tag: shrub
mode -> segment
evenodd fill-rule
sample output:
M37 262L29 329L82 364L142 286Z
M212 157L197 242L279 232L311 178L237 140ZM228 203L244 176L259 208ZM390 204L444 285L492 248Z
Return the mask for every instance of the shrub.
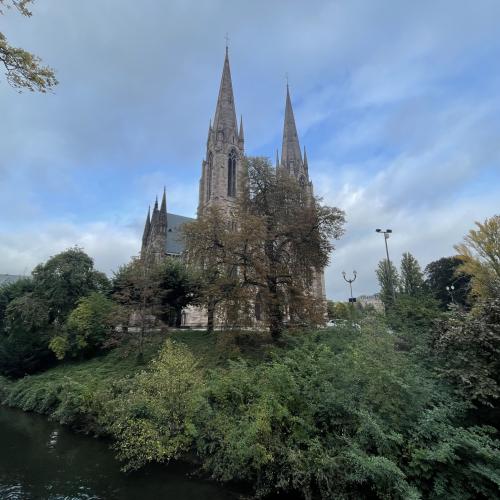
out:
M202 386L202 377L195 358L186 348L171 341L167 341L156 359L152 361L150 368L139 373L131 379L124 379L114 385L109 391L107 403L104 403L102 421L105 427L115 439L115 448L119 458L125 462L124 470L136 469L152 461L167 462L173 458L177 458L190 449L196 430L193 420L200 403L199 392Z

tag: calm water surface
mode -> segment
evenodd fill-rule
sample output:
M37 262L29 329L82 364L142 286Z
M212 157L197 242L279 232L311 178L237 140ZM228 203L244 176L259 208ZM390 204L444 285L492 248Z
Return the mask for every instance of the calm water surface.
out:
M188 477L185 469L181 466L149 467L137 473L127 474L120 472L120 466L104 442L74 433L65 428L38 415L30 414L0 406L0 500L46 499L55 500L91 499L146 500L235 500L236 495L216 485Z

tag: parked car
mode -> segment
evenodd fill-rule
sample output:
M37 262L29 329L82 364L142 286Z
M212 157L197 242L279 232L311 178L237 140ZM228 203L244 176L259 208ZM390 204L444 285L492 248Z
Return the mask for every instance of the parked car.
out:
M358 323L342 319L331 319L326 323L326 327L330 328L331 327L348 327L350 326L358 330L362 328L361 327Z

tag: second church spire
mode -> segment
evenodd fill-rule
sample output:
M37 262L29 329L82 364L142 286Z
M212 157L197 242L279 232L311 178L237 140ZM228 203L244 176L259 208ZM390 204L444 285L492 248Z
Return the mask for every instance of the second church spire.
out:
M298 175L299 170L303 168L303 162L302 157L295 121L293 110L291 102L288 84L287 86L285 113L281 160L281 165L291 173Z

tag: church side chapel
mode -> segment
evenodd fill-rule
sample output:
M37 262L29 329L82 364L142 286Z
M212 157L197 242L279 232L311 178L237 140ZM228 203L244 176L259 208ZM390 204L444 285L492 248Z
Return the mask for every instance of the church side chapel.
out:
M243 120L241 116L238 125L232 84L228 50L227 45L214 119L210 121L208 133L206 155L203 161L199 186L199 196L197 216L202 217L212 205L220 208L230 217L231 211L244 194L240 180L245 177L245 162ZM148 209L142 240L140 258L146 262L158 262L167 257L182 258L185 248L182 233L182 226L196 219L167 212L167 193L164 187L161 203L156 199L152 211ZM282 170L295 178L302 187L308 196L313 196L313 185L309 178L306 150L301 151L292 105L289 88L287 83L281 159L276 150L276 171ZM200 307L187 306L182 315L182 327L205 327L207 322L206 312ZM311 293L319 300L326 303L324 270L315 270ZM255 319L257 324L261 318L261 308L257 299L255 306Z

